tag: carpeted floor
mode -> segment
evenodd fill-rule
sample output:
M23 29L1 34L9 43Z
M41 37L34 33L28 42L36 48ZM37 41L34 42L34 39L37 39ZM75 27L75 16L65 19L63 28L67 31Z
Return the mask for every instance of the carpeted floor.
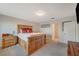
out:
M31 55L32 56L67 56L67 45L62 43L50 43L48 44L47 44L43 47L38 50ZM22 48L18 45L10 47L9 47L5 49L0 49L0 56L26 56L27 55L24 50L23 48Z
M26 56L26 54L24 50L25 49L23 49L18 45L17 45L3 49L0 49L0 56Z
M34 53L33 52L32 56L67 56L67 45L62 43L52 43L48 44Z

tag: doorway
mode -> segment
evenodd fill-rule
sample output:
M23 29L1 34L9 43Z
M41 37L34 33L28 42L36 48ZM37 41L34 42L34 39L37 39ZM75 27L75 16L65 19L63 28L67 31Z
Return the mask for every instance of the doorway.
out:
M53 23L52 26L52 31L53 29L52 34L52 40L55 42L59 42L59 36L60 38L59 33L59 23Z

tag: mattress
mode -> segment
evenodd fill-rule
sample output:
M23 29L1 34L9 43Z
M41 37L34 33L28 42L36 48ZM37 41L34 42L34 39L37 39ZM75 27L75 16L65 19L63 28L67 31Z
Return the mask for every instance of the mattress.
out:
M44 33L19 33L18 36L19 38L25 41L28 41L28 37L32 37L31 36L43 34Z

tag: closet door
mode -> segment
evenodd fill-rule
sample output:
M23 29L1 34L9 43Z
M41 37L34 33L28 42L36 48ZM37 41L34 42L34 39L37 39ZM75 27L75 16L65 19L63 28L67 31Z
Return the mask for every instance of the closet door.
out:
M72 22L68 22L64 23L64 29L63 34L64 40L63 38L64 43L68 43L68 41L76 41L76 31L75 22L74 21Z

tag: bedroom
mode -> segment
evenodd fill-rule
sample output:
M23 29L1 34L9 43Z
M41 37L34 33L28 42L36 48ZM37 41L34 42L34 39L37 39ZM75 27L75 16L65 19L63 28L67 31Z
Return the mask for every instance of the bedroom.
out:
M51 3L47 3L43 4L37 3L36 4L30 3L29 4L27 3L23 4L19 3L20 4L14 3L15 4L2 3L4 4L0 4L0 47L4 46L2 47L5 48L0 50L1 54L0 55L10 55L12 54L13 56L20 55L26 55L26 52L24 52L25 46L26 45L24 42L21 44L20 42L21 42L20 40L19 45L20 43L22 47L23 47L23 51L22 50L22 48L21 48L15 44L14 44L11 42L13 45L11 46L10 47L10 42L6 43L1 42L3 41L2 35L5 34L8 36L7 34L12 34L13 36L11 36L14 41L14 36L19 36L18 35L18 33L20 33L24 36L22 33L26 34L25 35L25 36L29 36L29 32L31 36L31 31L32 33L33 31L36 36L36 37L34 35L34 40L37 39L38 42L35 42L37 41L32 42L30 46L33 45L31 48L30 50L31 52L31 49L33 50L34 45L35 46L34 50L35 49L32 53L34 52L35 53L35 54L33 54L34 55L50 55L48 56L59 55L57 56L67 55L67 41L69 41L68 39L72 39L70 41L75 41L79 42L78 37L78 33L79 35L78 30L79 26L78 25L76 22L76 18L75 13L76 3L66 3L68 4L62 3L55 3L57 4ZM66 34L70 34L64 37L63 34L63 28L67 29L68 30L67 28L69 28L69 29L70 32ZM70 27L67 26L69 25L64 22L68 22L70 25ZM6 37L4 41L6 41L6 38L11 39L9 37ZM63 25L67 27L64 27L62 26L63 22L65 24ZM19 26L17 25L23 26L18 29ZM44 35L43 41L42 38L45 33L46 37ZM60 49L60 52L57 50L54 49ZM44 34L42 36L38 34ZM22 39L22 37L20 36L18 37ZM40 46L42 48L36 48ZM48 50L49 48L50 50L49 52ZM70 38L71 33L72 35ZM23 44L24 43L25 44L25 45L24 46ZM37 45L39 46L36 47L36 45ZM70 31L72 29L74 30ZM38 37L37 36L38 35L40 36ZM7 53L11 52L10 53L10 54ZM38 39L39 37L39 40L39 42ZM36 53L35 52L34 51L37 51L36 52ZM73 28L72 26L73 24ZM33 32L32 34L33 36ZM41 42L40 40L41 38ZM39 43L40 41L40 45ZM29 47L28 45L27 47ZM44 50L45 48L46 50ZM52 55L51 53L52 51ZM70 23L71 22L73 23ZM27 29L28 28L30 29ZM45 42L47 43L44 43ZM53 44L54 43L56 44ZM13 50L14 49L16 50ZM12 52L13 51L15 52Z

